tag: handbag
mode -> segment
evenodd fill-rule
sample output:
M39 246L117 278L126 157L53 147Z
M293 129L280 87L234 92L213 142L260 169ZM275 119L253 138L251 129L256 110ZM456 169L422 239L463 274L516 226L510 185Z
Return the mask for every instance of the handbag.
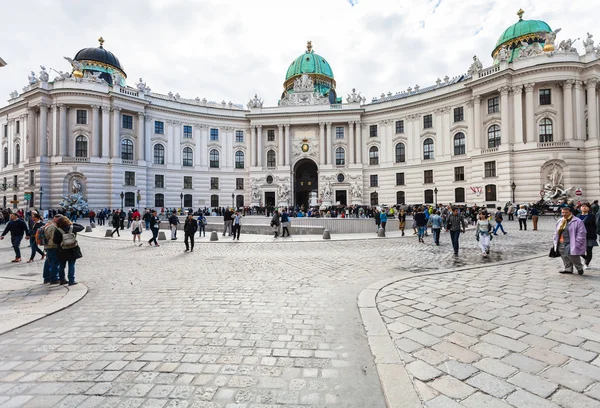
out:
M560 254L557 248L556 250L554 245L553 244L549 253L549 257L551 258L555 258L560 257Z

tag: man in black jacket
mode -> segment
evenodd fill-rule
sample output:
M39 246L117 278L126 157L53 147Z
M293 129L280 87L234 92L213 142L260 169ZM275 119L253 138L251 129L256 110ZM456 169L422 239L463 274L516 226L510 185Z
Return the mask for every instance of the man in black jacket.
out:
M11 243L15 252L15 258L12 262L21 262L21 253L19 247L24 235L29 239L30 232L26 222L22 219L18 217L14 212L10 216L10 220L4 230L1 236L0 235L0 240L4 239L4 237L9 231L11 234Z
M177 235L177 227L180 222L178 217L174 211L171 216L169 218L169 223L171 231L171 240L176 240L177 238L176 233Z
M191 253L194 249L194 239L195 233L198 229L198 225L197 221L193 217L193 213L189 212L184 224L184 232L185 236L184 241L186 247L185 252L189 252L190 248L188 244L188 238L191 243Z
M118 211L113 213L112 222L112 226L114 229L111 234L111 238L112 236L113 238L115 231L120 238L120 236L119 229L121 225L121 223L120 210L116 210Z
M123 230L124 230L124 224L126 217L126 213L121 209L119 213L120 221L120 229Z
M233 214L228 207L224 212L223 215L224 223L224 227L223 236L225 236L226 232L230 237L232 234L232 218Z

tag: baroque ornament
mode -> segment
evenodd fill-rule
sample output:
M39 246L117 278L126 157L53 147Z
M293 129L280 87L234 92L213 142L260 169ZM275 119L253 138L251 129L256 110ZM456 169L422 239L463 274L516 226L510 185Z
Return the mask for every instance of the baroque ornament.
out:
M313 80L306 74L303 74L302 76L294 81L293 93L288 93L280 100L280 106L298 106L321 105L329 104L328 98L315 91Z
M250 100L247 105L247 106L249 109L256 108L262 108L263 106L263 100L259 99L257 96L257 94L255 94L254 99L250 99Z

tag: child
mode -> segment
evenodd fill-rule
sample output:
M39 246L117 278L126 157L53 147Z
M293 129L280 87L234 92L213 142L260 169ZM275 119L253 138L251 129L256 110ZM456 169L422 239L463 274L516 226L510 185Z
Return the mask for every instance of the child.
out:
M476 225L476 238L479 243L482 253L483 257L487 257L490 251L491 233L492 227L490 222L487 218L487 214L483 211L479 213L479 218Z

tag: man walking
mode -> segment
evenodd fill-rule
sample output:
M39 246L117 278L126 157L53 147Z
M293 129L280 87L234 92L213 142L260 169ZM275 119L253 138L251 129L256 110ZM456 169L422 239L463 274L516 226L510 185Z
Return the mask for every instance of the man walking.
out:
M124 225L126 217L126 212L125 214L124 210L120 210L119 212L120 224L120 229L123 230L124 230Z
M230 237L232 234L232 218L233 214L228 207L227 209L225 209L223 217L224 221L224 227L223 236L225 236L226 232Z
M171 231L171 240L176 240L177 238L176 233L177 235L177 226L180 222L178 217L175 213L171 213L173 214L169 217L169 223Z
M443 223L443 220L440 214L440 211L436 211L430 218L430 220L433 236L434 243L438 246L440 245L440 234Z
M11 243L13 247L15 254L15 259L10 262L21 262L21 253L19 247L24 235L29 239L30 232L26 222L22 219L18 217L16 213L10 213L10 220L4 230L1 236L0 235L0 240L3 240L5 235L9 232L11 233Z
M458 256L459 248L459 242L460 232L464 233L466 227L465 223L464 218L460 215L457 207L452 207L452 214L450 214L446 222L446 231L449 231L450 233L455 256Z
M149 210L147 208L142 218L145 224L145 229L148 230L150 229L150 220L152 216Z
M111 234L111 237L113 237L115 232L120 237L119 229L121 224L121 220L120 215L117 211L117 213L114 213L112 219L112 226L114 229Z
M233 240L235 240L237 235L237 239L239 242L240 231L241 233L242 217L242 216L237 210L234 215L232 220ZM289 236L289 231L288 234Z
M496 224L493 231L493 235L497 235L497 232L499 228L503 233L505 236L507 233L504 229L502 224L503 220L503 217L501 207L497 207L497 210L494 216L495 222Z
M529 213L530 213L532 221L533 226L533 230L536 231L538 228L539 212L537 208L533 206L531 206Z
M193 214L190 212L188 212L188 215L184 223L184 242L186 247L185 252L189 252L190 248L188 241L189 240L191 244L191 253L194 249L194 240L195 234L198 229L198 225L197 221L193 218Z

